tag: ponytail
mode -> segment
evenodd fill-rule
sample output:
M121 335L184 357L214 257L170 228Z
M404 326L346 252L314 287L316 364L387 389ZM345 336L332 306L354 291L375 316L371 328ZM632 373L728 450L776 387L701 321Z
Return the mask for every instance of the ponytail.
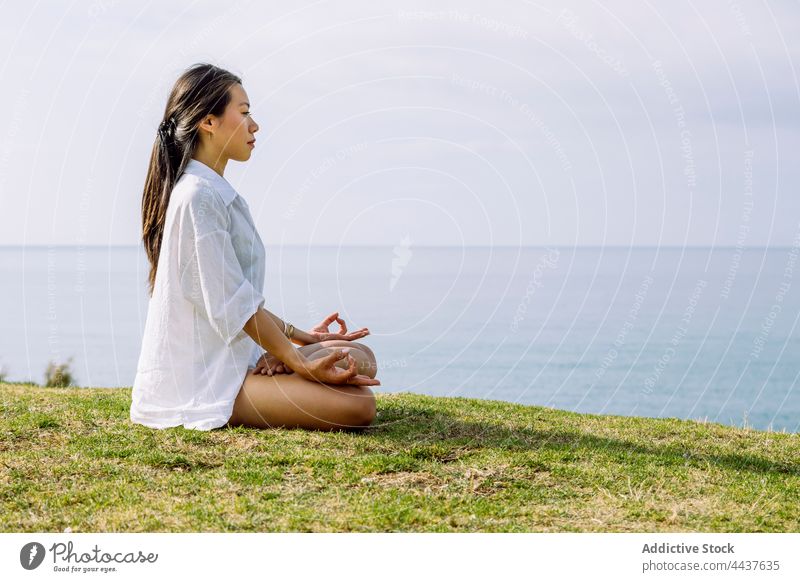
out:
M148 278L148 293L152 297L155 284L158 263L163 237L166 213L173 187L193 155L199 138L197 126L209 114L219 116L223 114L230 100L229 90L232 85L242 82L240 78L225 70L209 64L196 64L185 71L176 82L169 96L163 119L159 126L152 150L142 198L142 240L150 266Z

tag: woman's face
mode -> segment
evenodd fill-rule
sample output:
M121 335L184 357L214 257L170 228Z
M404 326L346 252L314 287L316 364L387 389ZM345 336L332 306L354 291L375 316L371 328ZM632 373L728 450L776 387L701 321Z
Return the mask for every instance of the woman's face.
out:
M237 83L232 86L229 90L231 97L230 101L213 136L213 144L221 144L223 155L229 159L233 159L237 161L245 161L249 159L255 146L255 138L254 134L258 131L259 127L250 115L249 99L243 87Z

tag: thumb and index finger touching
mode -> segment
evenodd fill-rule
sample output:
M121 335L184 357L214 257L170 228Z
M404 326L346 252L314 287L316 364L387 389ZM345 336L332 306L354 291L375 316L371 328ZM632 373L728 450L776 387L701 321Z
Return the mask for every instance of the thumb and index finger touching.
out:
M330 314L323 322L325 326L329 326L331 324L335 321L340 325L340 329L339 333L343 334L347 332L346 324L343 319L339 317L339 311Z
M335 362L346 356L350 362L348 368L337 373L344 375L340 379L346 383L351 383L357 385L381 385L378 380L359 374L357 367L357 361L349 355L350 348L346 347L331 353L327 357L331 359L332 367L336 369Z
M326 356L334 372L341 375L343 379L347 379L351 378L358 373L356 360L349 355L350 349L349 347L339 349L335 350ZM348 368L337 370L336 362L344 358L346 358L348 362Z
M327 326L338 319L338 312L333 312L325 318L323 324Z

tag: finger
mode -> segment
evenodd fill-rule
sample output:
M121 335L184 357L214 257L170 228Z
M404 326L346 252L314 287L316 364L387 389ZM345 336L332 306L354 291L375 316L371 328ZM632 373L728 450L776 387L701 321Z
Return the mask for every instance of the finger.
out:
M358 375L357 362L353 357L348 354L349 365L347 370L349 379Z
M346 324L343 319L341 319L337 315L336 320L339 324L341 329L340 329L339 333L342 334L346 334L347 332L347 328Z
M362 338L369 334L369 330L363 329L365 330L361 330L353 332L352 332L347 336L344 339L351 341Z
M342 383L347 383L349 379L358 374L357 363L355 359L347 353L345 353L346 360L348 364L346 368L342 368L333 364L332 367L332 371L335 376L335 382ZM343 348L346 350L349 352L349 348Z
M355 375L349 382L350 384L362 386L376 386L380 385L380 381L365 375Z
M333 351L326 357L334 363L348 356L350 349L348 347Z
M335 320L336 320L338 316L338 312L335 312L331 314L323 321L326 326L330 324Z

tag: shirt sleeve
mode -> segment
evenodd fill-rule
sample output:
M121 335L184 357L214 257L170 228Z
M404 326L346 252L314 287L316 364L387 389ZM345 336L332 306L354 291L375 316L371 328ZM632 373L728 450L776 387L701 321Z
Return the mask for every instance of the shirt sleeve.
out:
M223 202L214 191L204 189L191 197L182 209L181 228L181 249L178 261L179 266L181 293L207 320L216 333L229 345L242 330L245 324L256 311L264 305L265 299L245 276L235 253L229 230L230 219Z

